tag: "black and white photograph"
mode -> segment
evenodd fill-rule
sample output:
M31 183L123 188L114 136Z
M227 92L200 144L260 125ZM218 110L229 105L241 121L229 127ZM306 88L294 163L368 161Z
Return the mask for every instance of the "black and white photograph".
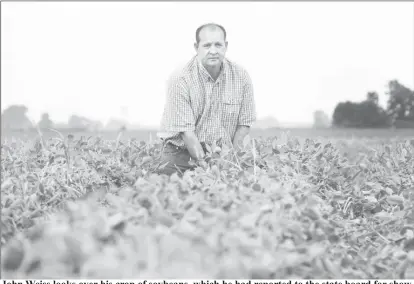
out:
M3 284L414 284L414 1L319 1L1 1L1 279Z

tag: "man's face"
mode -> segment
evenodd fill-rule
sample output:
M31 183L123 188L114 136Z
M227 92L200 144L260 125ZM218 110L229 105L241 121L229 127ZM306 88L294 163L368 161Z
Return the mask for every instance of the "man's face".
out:
M199 35L200 40L198 44L196 42L195 47L198 58L205 67L215 67L220 66L224 59L227 48L227 43L224 38L224 33L220 28L214 27L207 27L202 29Z

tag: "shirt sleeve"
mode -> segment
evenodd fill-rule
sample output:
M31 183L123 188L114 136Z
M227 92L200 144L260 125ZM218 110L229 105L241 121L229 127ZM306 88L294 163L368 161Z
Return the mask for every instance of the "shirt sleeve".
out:
M244 74L244 78L243 97L242 104L238 120L238 125L241 126L252 126L253 124L256 120L256 107L254 98L254 94L252 81L248 73L245 70Z
M166 102L163 115L161 127L163 132L167 132L171 135L175 135L180 132L191 131L195 131L195 122L193 110L190 103L189 94L187 89L183 81L179 78L173 78L168 85L167 92Z

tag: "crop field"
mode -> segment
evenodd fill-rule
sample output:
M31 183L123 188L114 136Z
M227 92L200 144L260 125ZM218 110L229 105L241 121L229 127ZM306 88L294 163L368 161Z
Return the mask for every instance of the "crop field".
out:
M44 136L22 134L18 137L2 136L1 164L1 278L148 278L311 279L414 279L414 134L407 131L336 131L328 130L291 131L275 130L270 132L257 131L243 141L243 150L236 153L231 149L212 145L205 164L183 175L161 176L153 172L159 165L161 146L152 134L113 133L101 136L84 134L50 133Z
M275 128L271 129L252 129L251 134L252 137L279 137L284 133L290 133L292 136L300 138L327 138L325 139L338 138L350 139L354 138L358 139L363 138L377 138L382 140L400 138L406 139L409 138L414 138L414 129L335 129L323 129L301 128ZM85 131L74 131L63 129L57 129L65 136L71 134L76 139L92 137L100 137L106 140L116 140L118 137L118 131L112 131L91 132ZM138 129L136 130L128 130L124 132L121 138L122 140L135 139L139 141L147 141L150 139L156 139L156 129ZM29 131L25 131L2 130L1 137L2 144L5 140L15 139L30 140L35 139L39 136L38 132L35 128ZM56 133L48 130L42 130L42 136L46 139L56 137Z

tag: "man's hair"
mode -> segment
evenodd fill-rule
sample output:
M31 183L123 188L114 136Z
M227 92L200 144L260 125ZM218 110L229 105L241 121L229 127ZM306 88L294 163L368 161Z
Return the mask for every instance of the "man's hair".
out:
M222 30L224 34L224 40L226 40L226 31L224 27L218 24L212 23L207 23L197 28L196 33L196 39L197 45L200 41L200 33L203 28L211 27L215 27L218 28Z

